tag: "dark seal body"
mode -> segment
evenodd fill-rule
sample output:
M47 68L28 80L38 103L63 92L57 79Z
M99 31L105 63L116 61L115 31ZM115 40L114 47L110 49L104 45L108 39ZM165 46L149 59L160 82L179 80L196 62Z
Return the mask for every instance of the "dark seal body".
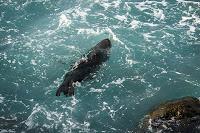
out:
M59 95L63 92L65 96L70 96L74 95L74 83L76 82L80 82L92 73L104 62L109 58L110 49L111 47L111 43L109 39L104 39L91 49L87 55L86 54L85 59L83 59L78 62L76 62L72 69L65 75L63 83L61 84L57 90L56 95L57 96L61 96Z

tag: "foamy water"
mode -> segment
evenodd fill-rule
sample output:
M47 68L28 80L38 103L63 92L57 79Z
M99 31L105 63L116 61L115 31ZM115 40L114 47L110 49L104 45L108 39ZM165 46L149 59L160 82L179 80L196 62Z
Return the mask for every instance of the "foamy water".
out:
M22 2L16 1L0 2L0 80L1 87L0 92L0 119L2 122L0 125L0 132L86 132L90 133L97 132L123 132L136 131L140 121L152 107L163 101L184 96L200 96L200 63L199 65L200 47L199 35L200 27L200 2L179 0L170 2L165 0L135 2L137 1L120 1L102 0L60 1L40 0L35 2L31 1ZM65 74L72 66L77 61L81 59L83 54L104 38L110 38L112 43L111 54L109 60L103 64L99 70L86 80L80 83L76 83L75 97L56 97L55 94L57 88L61 83Z

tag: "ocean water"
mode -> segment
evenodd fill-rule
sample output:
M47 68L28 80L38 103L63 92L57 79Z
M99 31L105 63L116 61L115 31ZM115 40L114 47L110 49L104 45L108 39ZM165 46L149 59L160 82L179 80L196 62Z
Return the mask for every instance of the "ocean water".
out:
M133 131L137 133L137 127L144 116L154 106L167 100L179 98L185 96L194 96L200 99L200 0L157 0L153 1L149 0L80 0L0 0L0 133L10 132L70 132L75 133L79 132L88 133L101 132L120 133ZM61 83L65 74L73 63L80 59L83 54L104 38L111 38L112 42L111 54L109 60L102 65L100 70L92 75L94 76L76 85L75 97L55 96L56 90Z

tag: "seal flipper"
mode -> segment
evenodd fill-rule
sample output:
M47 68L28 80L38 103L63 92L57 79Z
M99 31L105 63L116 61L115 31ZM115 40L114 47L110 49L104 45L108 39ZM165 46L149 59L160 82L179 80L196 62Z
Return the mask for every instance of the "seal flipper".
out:
M73 80L70 80L69 85L68 83L68 87L67 94L64 95L68 96L73 96L74 94L74 86L73 82L74 84Z
M74 88L75 87L72 86L68 87L68 92L66 96L73 96L74 94Z
M61 92L63 92L65 88L65 87L66 86L62 85L57 89L56 96L60 96Z
M66 84L59 85L61 86L57 89L56 96L60 96L60 95L63 91L64 95L69 96L75 95L74 94L74 90L73 83L71 80L71 82L66 85Z

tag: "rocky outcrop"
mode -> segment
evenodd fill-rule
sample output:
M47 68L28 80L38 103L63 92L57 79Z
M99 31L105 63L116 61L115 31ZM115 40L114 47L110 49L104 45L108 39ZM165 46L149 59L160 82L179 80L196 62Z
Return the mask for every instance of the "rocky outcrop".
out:
M180 99L172 101L169 101L160 105L152 110L143 120L139 127L139 131L142 132L172 132L191 133L200 133L200 103L199 99L192 97L185 97Z

